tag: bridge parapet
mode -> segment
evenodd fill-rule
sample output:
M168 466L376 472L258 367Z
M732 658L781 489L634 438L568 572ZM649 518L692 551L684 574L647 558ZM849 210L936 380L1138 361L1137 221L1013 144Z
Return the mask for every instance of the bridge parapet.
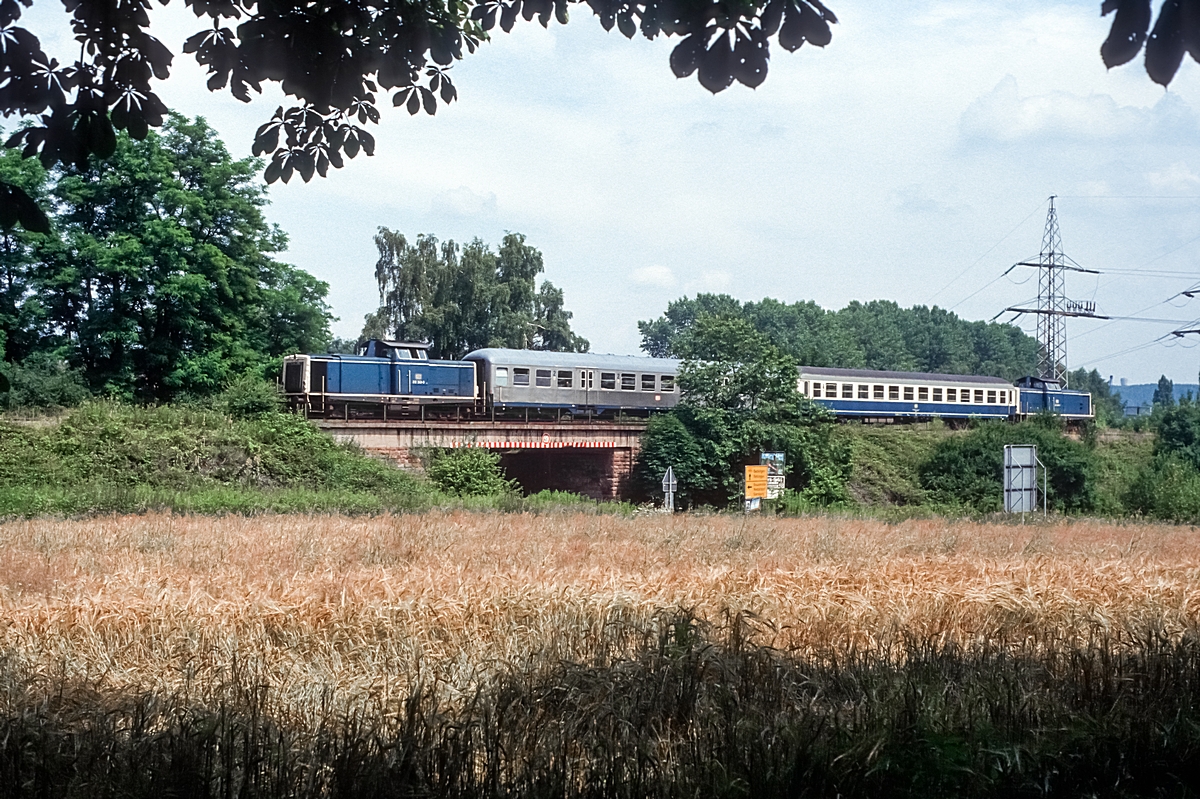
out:
M629 481L645 429L645 422L479 422L347 420L320 420L315 423L338 441L354 443L366 451L409 468L421 469L420 452L429 449L483 448L501 452L503 466L528 492L548 488L577 492L598 499L619 499L629 496Z

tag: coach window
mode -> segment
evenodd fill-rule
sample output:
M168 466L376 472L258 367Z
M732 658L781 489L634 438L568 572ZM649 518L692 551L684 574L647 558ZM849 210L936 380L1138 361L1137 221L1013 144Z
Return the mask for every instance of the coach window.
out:
M567 370L559 370L557 374L557 386L560 388L573 388L573 371Z
M621 389L624 391L635 391L637 387L636 382L636 375L623 373L621 376Z
M655 375L651 374L643 374L641 377L641 389L644 391L655 391Z
M928 387L923 386L918 388L918 400L923 401L929 401L929 391Z
M508 368L504 367L498 367L495 371L495 382L496 386L504 387L508 385Z
M990 389L987 393L987 404L996 404L996 391Z
M904 400L910 401L914 399L914 388L911 386L904 386L903 389L903 394Z
M941 402L943 398L943 388L932 388L932 400L936 402Z
M666 393L674 393L675 375L662 375L661 377L660 388L661 392Z
M538 369L535 374L536 385L539 387L551 387L552 383L552 371L547 369L546 370Z
M826 383L825 386L826 390L825 394L826 398L837 398L837 384L833 383Z
M889 385L888 388L888 398L891 400L900 400L900 387L896 385Z
M1008 393L1006 390L1000 392L1000 400L1001 404L1008 404Z
M953 388L946 388L946 402L957 402L957 390Z
M811 396L815 398L820 398L822 395L822 384L815 381L812 385L812 392Z
M608 373L602 372L600 378L600 388L607 390L616 390L616 373Z
M859 399L869 399L869 385L858 384L857 397Z
M873 398L881 400L885 398L884 387L883 385L873 385Z
M841 398L846 399L852 399L854 395L854 388L853 384L842 384Z
M984 394L983 390L974 390L974 401L978 404L982 404L984 400Z
M514 386L529 386L530 382L530 370L527 368L513 368L513 380Z
M967 389L963 389L960 393L960 401L963 403L969 403L971 400L971 391Z

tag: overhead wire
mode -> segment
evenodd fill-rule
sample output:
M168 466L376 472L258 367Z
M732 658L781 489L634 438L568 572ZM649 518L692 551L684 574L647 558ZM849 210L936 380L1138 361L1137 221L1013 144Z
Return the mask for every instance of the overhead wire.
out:
M933 300L939 296L946 290L970 271L981 262L1031 218L1042 208L1045 202L1039 202L1032 212L1014 227L977 259L929 298L928 304L932 304Z

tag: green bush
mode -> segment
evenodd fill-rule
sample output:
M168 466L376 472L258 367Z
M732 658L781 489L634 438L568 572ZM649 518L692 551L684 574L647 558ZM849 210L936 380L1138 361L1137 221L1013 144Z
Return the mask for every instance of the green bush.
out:
M1200 470L1200 405L1186 397L1181 399L1179 404L1163 407L1156 419L1157 435L1154 453L1159 456L1174 456Z
M443 451L437 455L427 469L427 475L440 490L452 496L461 497L481 497L496 496L516 492L515 483L506 479L499 464L500 456L479 447Z
M1064 436L1053 420L1035 420L1014 425L1005 423L985 423L968 434L944 439L920 468L921 485L936 503L952 506L963 506L979 512L994 512L1002 509L1003 446L1010 444L1031 444L1037 446L1038 456L1047 469L1047 504L1052 509L1077 512L1091 510L1095 504L1095 455L1085 446Z
M243 419L252 419L283 410L284 406L284 399L277 384L252 373L245 373L232 380L222 392L214 398L214 407L234 418Z
M4 368L10 389L0 396L6 407L13 409L36 409L55 410L77 406L89 398L90 393L81 373L69 367L65 361L49 353L35 353L18 364L8 364Z
M1129 510L1154 518L1185 523L1200 523L1200 472L1187 460L1176 455L1163 455L1156 458L1152 464L1141 471L1130 487L1126 500Z

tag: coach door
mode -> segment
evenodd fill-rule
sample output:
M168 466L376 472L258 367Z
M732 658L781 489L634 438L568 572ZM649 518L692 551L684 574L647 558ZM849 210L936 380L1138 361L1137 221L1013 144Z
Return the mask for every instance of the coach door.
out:
M595 370L584 369L579 372L580 387L584 392L584 404L589 406L594 404L591 398L591 394L594 388L595 374Z

